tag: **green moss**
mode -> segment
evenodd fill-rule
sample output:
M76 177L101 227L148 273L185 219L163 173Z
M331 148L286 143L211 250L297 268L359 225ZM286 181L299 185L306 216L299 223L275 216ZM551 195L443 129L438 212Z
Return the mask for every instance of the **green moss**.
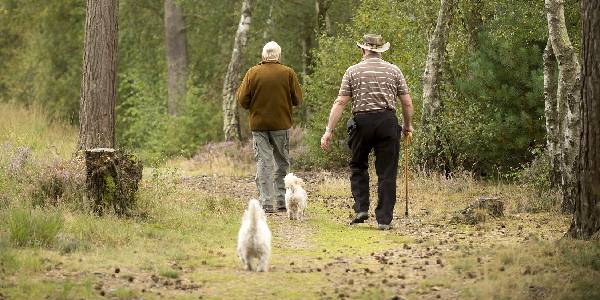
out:
M103 199L105 208L111 207L111 206L116 204L117 199L116 195L117 191L117 187L115 181L113 177L109 175L109 176L104 177L104 184Z

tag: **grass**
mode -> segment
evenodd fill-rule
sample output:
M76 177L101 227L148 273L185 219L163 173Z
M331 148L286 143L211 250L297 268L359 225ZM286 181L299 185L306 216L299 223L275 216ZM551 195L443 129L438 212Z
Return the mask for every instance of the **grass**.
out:
M227 150L214 151L192 160L173 160L160 167L146 169L141 184L135 217L127 219L108 214L100 218L61 201L52 206L32 207L29 192L19 177L0 175L0 298L48 299L164 299L241 299L254 298L277 299L319 299L323 298L388 299L397 296L409 299L435 298L454 299L592 299L600 297L597 284L600 280L600 246L598 242L584 242L561 239L571 219L552 210L539 211L535 192L524 186L496 181L482 182L465 173L449 178L433 175L413 174L410 183L409 218L404 217L403 181L399 180L398 198L393 231L376 231L373 217L365 224L353 227L347 225L352 203L346 171L298 173L306 180L310 202L306 222L291 222L282 214L269 216L268 222L273 234L273 251L269 273L250 273L242 270L235 251L236 239L242 213L249 198L256 196L253 161L244 150L234 151L231 145L219 145ZM21 114L21 118L10 118L10 125L17 133L7 135L3 130L0 141L31 148L37 158L55 142L59 157L69 157L76 130L44 120L35 121L28 128L25 110L4 105L2 114ZM496 196L505 201L506 216L499 219L481 216L482 223L473 226L449 223L452 213L480 196ZM7 167L9 156L0 156L0 167ZM0 119L0 127L8 128L4 119ZM37 160L31 160L29 168L34 169ZM32 118L44 118L34 113Z
M57 235L63 226L63 215L56 212L19 208L13 208L8 210L4 214L8 229L8 236L13 245L17 247L25 247L30 246L47 247L53 244Z

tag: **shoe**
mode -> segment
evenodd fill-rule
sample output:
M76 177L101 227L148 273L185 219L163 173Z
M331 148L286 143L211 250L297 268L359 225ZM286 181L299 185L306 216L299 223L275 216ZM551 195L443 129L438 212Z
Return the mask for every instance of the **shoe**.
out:
M378 229L381 230L388 230L392 229L392 228L391 224L378 224Z
M277 205L277 211L282 212L286 212L287 210L285 204L285 202L279 202L278 200Z
M265 213L274 213L276 212L273 207L272 205L263 205L263 210L264 208Z
M360 212L358 213L357 213L353 220L350 223L350 225L360 223L364 223L364 221L368 219L368 213L366 212Z

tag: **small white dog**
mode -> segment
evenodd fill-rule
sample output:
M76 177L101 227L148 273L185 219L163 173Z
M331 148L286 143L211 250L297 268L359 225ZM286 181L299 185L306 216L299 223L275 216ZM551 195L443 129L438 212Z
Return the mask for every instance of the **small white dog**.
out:
M307 206L307 194L303 187L305 182L300 178L296 176L292 173L290 173L285 176L284 181L286 189L285 200L286 207L288 216L291 220L304 220L304 212Z
M268 262L271 252L271 232L266 221L266 216L260 205L259 201L255 199L251 199L248 204L248 207L244 213L238 237L237 251L243 265L246 270L264 272L268 271ZM254 269L253 260L258 260L256 268Z

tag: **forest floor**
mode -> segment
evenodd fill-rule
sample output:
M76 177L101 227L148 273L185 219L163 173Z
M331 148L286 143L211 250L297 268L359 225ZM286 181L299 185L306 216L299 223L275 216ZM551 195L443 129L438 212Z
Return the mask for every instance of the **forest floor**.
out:
M61 206L44 208L43 214L53 213L62 216L62 225L55 241L45 246L15 246L11 238L16 213L25 199L5 185L10 179L0 179L0 232L0 299L345 299L600 299L600 243L562 239L570 223L570 217L551 210L534 212L540 196L527 187L509 183L476 180L466 174L449 177L416 174L410 178L409 217L404 217L403 182L400 178L393 230L378 231L373 216L364 224L349 226L352 200L345 170L297 172L306 182L309 202L306 221L289 221L283 213L268 215L268 223L273 233L273 249L269 273L244 272L236 255L236 239L242 213L249 198L257 196L251 159L232 160L222 155L222 151L210 151L191 160L173 160L158 168L146 168L139 195L137 216L129 219L109 215L100 217ZM450 221L454 213L482 195L498 197L505 203L505 217L483 219L476 225L454 224ZM40 209L27 208L34 216Z

